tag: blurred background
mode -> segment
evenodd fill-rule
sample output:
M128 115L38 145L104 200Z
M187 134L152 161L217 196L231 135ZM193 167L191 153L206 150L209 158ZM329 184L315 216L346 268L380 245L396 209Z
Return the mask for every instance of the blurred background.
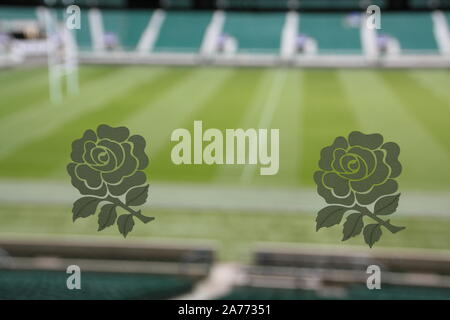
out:
M62 1L0 1L0 299L450 299L450 1L446 0L297 0L98 0ZM312 175L317 168L321 149L354 130L382 134L386 140L400 144L403 173L398 179L402 196L392 222L407 228L394 235L386 232L372 250L367 247L361 235L342 243L342 225L315 231L315 215L326 203L317 195ZM150 164L146 172L150 183L149 202L142 212L157 219L148 224L138 224L125 240L114 225L98 233L96 216L72 222L71 205L79 196L66 172L72 141L103 123L113 126L124 125L146 138ZM204 128L280 128L280 170L276 176L260 176L257 165L203 165L177 166L172 163L170 135L177 128L193 129L193 120L202 120ZM82 269L81 290L67 290L67 266L76 264ZM378 265L381 269L381 290L367 290L367 266ZM367 9L371 4L381 8L380 29L367 28Z

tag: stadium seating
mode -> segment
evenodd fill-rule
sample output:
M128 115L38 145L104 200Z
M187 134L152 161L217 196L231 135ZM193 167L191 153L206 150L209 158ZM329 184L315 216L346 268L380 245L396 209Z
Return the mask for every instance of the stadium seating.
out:
M103 24L105 33L110 32L114 33L118 37L121 50L122 49L128 51L136 49L138 43L143 32L147 26L151 17L151 11L140 11L106 10L102 10Z
M96 0L95 3L97 6L118 7L124 7L127 1L123 0ZM76 0L76 4L80 6L87 6L92 5L92 0ZM67 0L52 0L52 3L55 5L63 6L67 4Z
M177 276L140 274L117 273L82 272L82 290L67 290L65 285L68 275L62 271L34 270L1 270L0 275L0 299L86 299L90 300L119 299L166 299L171 298L191 290L195 282L192 278Z
M324 268L340 270L358 270L372 264L383 266L387 271L396 272L432 273L437 274L450 275L450 255L441 253L425 254L420 251L411 251L400 254L387 251L367 254L367 252L355 250L348 251L344 250L335 251L304 247L299 246L298 248L263 248L259 249L254 252L254 260L256 265L276 267L313 268Z
M211 19L211 12L167 12L165 20L161 28L154 50L157 52L198 52L203 40L204 33Z
M2 7L0 11L0 19L10 20L11 19L36 19L36 11L34 8L24 7Z
M433 22L430 13L416 13L412 14L406 13L394 13L388 12L383 14L381 22L382 28L379 32L395 37L399 42L403 53L438 54L438 47L433 32Z
M168 243L128 242L97 240L85 241L41 239L0 238L0 299L168 299L191 291L195 283L206 276L215 258L214 251L208 246ZM71 265L78 265L82 273L82 290L67 290L65 285L68 275L64 269Z
M361 7L361 0L342 0L338 1L334 0L301 0L300 3L300 9L337 9L352 8L356 8ZM379 6L382 8L386 6L387 1L383 0L374 0L369 2ZM366 2L363 3L366 4Z
M340 1L332 0L302 0L297 2L286 0L227 0L224 5L226 8L231 7L237 9L251 8L266 9L284 9L291 8L296 6L301 9L334 9L353 8L357 8L361 6L361 0L338 0ZM385 7L387 0L371 0L370 3L378 5L381 7Z
M315 39L317 43L319 54L362 54L359 25L354 26L349 26L346 22L347 14L335 13L302 13L300 16L300 21L299 32Z
M409 0L409 5L411 8L418 9L435 9L440 6L444 6L444 5L448 6L450 5L450 1L448 0L431 1L429 0Z
M236 38L238 42L239 52L264 53L274 53L279 51L281 33L285 18L285 13L255 13L233 12L227 13L223 32Z
M192 8L192 7L194 4L194 0L170 0L165 3L165 7L169 9L187 9Z
M240 287L235 289L227 295L221 298L223 300L312 300L316 300L320 298L314 291L310 290L279 289L271 288Z
M363 55L360 26L361 22L361 12L306 12L300 11L298 33L307 36L315 41L318 55ZM282 34L286 19L286 12L252 12L226 11L223 28L220 32L237 39L238 53L259 54L277 54L280 50ZM158 53L199 53L206 31L212 20L213 11L165 11L165 15L152 50ZM381 28L377 33L390 36L398 40L402 54L439 54L438 44L435 38L433 20L430 12L384 12L381 19ZM118 41L117 51L134 51L150 21L152 16L152 10L127 10L101 9L104 33L115 35ZM88 11L84 9L81 13L81 29L75 32L78 45L81 51L90 51L94 48L91 36L91 27ZM4 7L0 12L0 19L6 20L17 19L36 19L36 8ZM320 1L316 2L306 1L301 6L320 6L327 7L334 6L333 1ZM336 2L338 6L354 5L354 0ZM61 22L64 15L63 10L57 9L58 16ZM446 12L447 20L450 26L450 13ZM260 4L271 6L271 0ZM376 3L382 6L383 0Z
M446 288L421 287L417 286L406 286L384 285L381 290L367 290L367 287L363 286L353 286L349 288L347 298L354 300L369 300L367 299L388 300L400 299L405 300L446 300L450 299L450 289Z
M289 4L289 0L255 0L257 1L252 0L248 1L238 0L227 0L224 4L225 9L226 8L231 7L240 9L251 8L268 9L266 8L275 9L287 9Z
M101 241L96 239L94 243L83 241L54 241L45 239L41 240L16 239L0 238L0 247L13 257L40 257L38 256L65 258L90 259L104 259L142 261L176 262L201 264L207 266L213 262L214 258L214 251L208 246L200 246L172 244L156 244L141 242L130 242L126 244L118 241Z
M88 16L86 13L82 13L80 19L80 23L83 27L74 34L76 34L76 38L79 49L83 51L87 51L92 50L93 46L92 43L90 26Z
M222 299L378 299L450 299L449 265L450 257L447 252L428 252L412 250L401 253L397 251L378 251L374 253L361 250L347 248L325 249L325 247L260 245L254 252L253 263L247 270L247 274L243 281L237 283L236 287ZM366 267L373 264L379 266L382 270L382 290L368 290L366 284L367 276Z
M265 288L247 287L241 287L234 289L231 293L221 298L224 300L310 300L336 299L357 300L397 300L410 299L415 300L422 299L420 300L450 299L450 289L446 288L437 288L410 286L383 285L381 290L368 290L366 286L362 285L353 285L345 289L339 289L327 292L318 290L296 289Z

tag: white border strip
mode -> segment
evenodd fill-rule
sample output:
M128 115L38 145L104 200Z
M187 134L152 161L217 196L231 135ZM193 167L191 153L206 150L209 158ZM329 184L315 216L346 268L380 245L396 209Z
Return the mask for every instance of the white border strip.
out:
M99 9L93 8L88 11L88 17L90 26L92 46L95 51L103 52L105 48L103 39L104 35L103 23L101 11Z
M142 54L147 53L153 51L154 46L158 37L162 26L165 20L165 12L160 9L155 10L155 11L150 19L147 27L143 33L137 46L137 51Z
M442 11L436 11L432 13L432 17L434 25L433 32L438 45L440 51L442 55L450 56L450 33L446 18Z

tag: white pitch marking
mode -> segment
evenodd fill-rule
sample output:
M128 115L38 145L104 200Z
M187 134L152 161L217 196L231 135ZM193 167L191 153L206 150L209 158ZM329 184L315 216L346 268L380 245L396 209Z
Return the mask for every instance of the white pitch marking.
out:
M263 186L255 187L248 187L232 185L214 184L198 184L182 182L171 183L157 182L150 182L150 188L151 200L146 205L155 210L163 209L182 210L213 210L226 212L239 210L243 213L255 214L262 213L286 214L313 213L326 204L314 188L280 188ZM26 180L0 179L0 204L5 205L24 205L31 204L37 206L57 205L64 206L69 206L80 196L77 190L70 185L70 183L56 180ZM398 212L398 216L449 217L450 197L450 190L409 190L402 190L401 201Z
M280 99L281 94L286 77L286 72L278 70L272 82L272 85L267 98L266 102L263 107L260 120L258 126L260 129L268 128L272 122L273 117L277 106L277 104ZM242 183L246 184L250 183L255 173L256 167L255 165L245 165L240 179ZM267 143L267 141L263 141L263 143Z

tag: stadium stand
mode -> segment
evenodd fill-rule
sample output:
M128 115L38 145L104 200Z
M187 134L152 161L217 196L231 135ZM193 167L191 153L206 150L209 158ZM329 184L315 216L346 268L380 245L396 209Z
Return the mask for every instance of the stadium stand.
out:
M215 249L210 245L196 245L169 243L131 242L109 241L94 239L81 241L67 240L37 239L1 238L0 243L0 299L164 299L171 298L192 290L195 283L208 275L211 266L215 259ZM84 289L80 291L67 290L65 284L68 276L64 271L70 264L81 267Z
M368 3L366 2L362 2L359 0L342 0L338 1L332 0L301 0L299 6L300 9L342 9L355 8L362 7ZM370 4L374 4L379 6L383 9L386 5L386 0L376 0L374 1L370 1Z
M427 0L409 0L409 4L410 8L417 9L435 9L439 6L448 6L450 5L450 1L448 0L431 1Z
M126 4L126 0L95 0L94 4L97 6L113 8L117 8L124 7ZM93 2L92 0L76 0L76 4L80 6L90 6L94 3ZM65 0L53 0L51 1L52 5L66 6L67 2L66 0Z
M232 0L228 0L222 4L220 5L224 8L228 8L231 7L241 9L255 8L264 9L268 8L273 9L287 9L288 7L288 1L280 0L264 0L252 1Z
M273 249L269 248L257 249L254 254L254 258L255 264L260 265L278 267L322 268L324 265L328 268L339 270L350 270L354 269L359 270L365 266L373 264L379 265L392 272L397 272L432 273L437 274L450 275L450 256L446 253L423 253L419 251L406 251L400 256L398 252L380 251L373 253L355 250L340 250L336 251L324 250L320 248L311 248L301 246L293 249L277 247Z
M2 270L0 273L0 299L22 299L26 300L43 299L61 299L65 300L70 299L106 300L151 299L167 299L191 290L195 282L192 278L173 276L139 274L135 274L87 272L82 273L83 281L82 290L67 290L65 285L68 275L63 272L44 270Z
M0 11L0 19L4 20L23 19L36 19L35 10L34 8L26 7L2 7Z
M382 32L395 37L399 42L403 53L438 54L438 48L433 32L433 22L430 13L416 13L412 14L404 13L392 13L388 12L383 14Z
M103 22L105 33L109 33L115 35L118 39L119 48L126 51L131 51L135 50L141 36L148 24L151 17L151 11L139 11L131 10L127 11L111 10L102 10Z
M236 38L238 42L238 52L251 53L278 53L280 46L280 37L285 18L285 14L281 13L258 13L236 12L231 12L226 14L226 19L223 32Z
M176 52L187 53L198 52L200 48L203 39L204 33L211 19L211 12L168 12L160 31L159 36L155 44L154 50L157 52Z
M369 1L353 0L303 0L299 1L281 0L228 0L221 5L225 8L244 9L257 9L262 10L269 9L273 10L294 9L307 9L311 10L330 9L338 9L359 8L367 4ZM386 0L372 0L370 3L378 5L383 8L386 6Z
M203 10L172 10L158 9L158 15L152 9L109 9L117 4L98 9L86 8L81 11L81 29L74 32L78 45L80 62L109 63L147 63L186 64L211 63L233 65L275 65L281 63L302 66L343 67L364 67L371 66L404 67L418 66L427 67L444 67L449 65L450 40L448 40L450 17L448 11L442 15L439 11L419 12L382 12L381 29L371 33L365 30L364 12L356 1L302 1L297 13L278 11L221 11L223 19L215 19L217 11ZM0 21L16 21L22 19L37 20L36 8L3 7L0 11ZM274 8L274 1L260 1L257 5L262 8ZM62 24L64 14L61 8L53 8ZM181 2L168 7L183 8L192 4ZM229 3L229 7L240 8L237 2ZM374 3L384 7L385 1L375 1ZM210 50L204 55L205 43ZM287 6L287 2L281 1L282 7ZM359 11L346 8L360 8Z
M362 250L337 248L336 250L318 246L290 246L260 245L254 252L252 265L248 267L246 276L242 278L231 292L221 299L450 299L450 256L448 252L439 251L435 252L415 250L405 250L401 253L397 250L379 250L374 253ZM366 283L368 275L363 271L370 265L378 265L382 271L383 290L367 290Z
M317 41L318 49L319 54L362 54L359 25L361 24L357 21L356 25L350 25L345 18L352 17L351 15L338 13L305 13L300 15L300 23L299 32L313 38Z
M79 50L84 51L91 51L93 47L92 43L91 34L91 29L87 14L86 13L82 13L80 18L80 22L83 27L75 34L77 43Z
M241 287L234 290L228 295L221 298L224 300L303 300L345 299L350 300L397 300L410 299L415 300L419 299L424 300L429 300L450 299L450 290L441 288L428 288L409 286L408 287L402 286L385 285L382 290L368 290L366 286L356 286L352 285L344 291L339 289L327 294L313 290L303 289L287 289L267 288Z

